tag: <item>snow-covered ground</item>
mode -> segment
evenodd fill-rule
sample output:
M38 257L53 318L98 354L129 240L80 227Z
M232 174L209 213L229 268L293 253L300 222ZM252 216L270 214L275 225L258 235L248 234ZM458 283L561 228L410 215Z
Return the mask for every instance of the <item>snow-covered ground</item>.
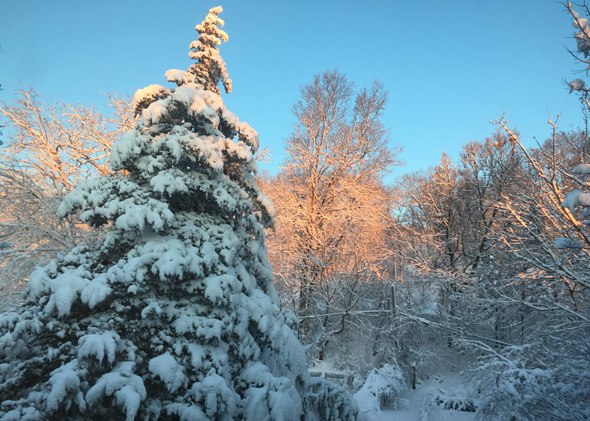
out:
M459 402L464 403L468 402L466 397L467 393L463 384L456 374L451 374L446 376L439 375L417 387L416 390L407 390L401 397L407 400L407 405L404 405L404 409L378 411L372 411L365 414L367 421L471 421L475 419L475 413L460 410L446 409L444 407L453 407L455 403Z

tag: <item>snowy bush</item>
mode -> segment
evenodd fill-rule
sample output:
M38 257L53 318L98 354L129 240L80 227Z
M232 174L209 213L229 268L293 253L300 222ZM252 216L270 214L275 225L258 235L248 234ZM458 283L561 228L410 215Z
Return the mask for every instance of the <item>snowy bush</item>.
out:
M419 411L420 420L428 421L429 420L436 407L443 410L469 412L475 412L476 408L473 401L469 398L464 390L454 390L450 391L442 389L438 389L436 392L428 395L422 400Z
M253 155L258 147L258 133L231 113L217 93L204 88L214 82L204 60L187 74L173 69L166 76L178 85L173 90L152 85L134 97L142 121L112 147L111 168L121 173L81 182L57 209L62 218L79 211L81 220L91 226L108 228L100 244L79 246L31 274L27 304L15 312L0 316L0 418L4 420L47 419L214 419L341 420L356 418L357 409L349 394L329 383L310 381L305 351L289 326L293 322L281 312L266 253L264 229L274 220L274 206L258 189L253 176L257 167ZM212 41L221 8L215 8L198 29L201 39ZM213 69L230 89L225 70ZM195 47L202 52L216 44L202 42ZM224 64L220 58L214 61L216 66Z
M359 408L358 407L355 400L352 400L343 387L328 380L321 378L312 378L309 383L310 391L304 398L303 402L304 412L310 417L305 420L316 421L332 421L356 419Z
M359 391L355 393L354 397L358 404L361 412L378 411L384 409L399 409L405 406L407 402L399 395L407 389L407 387L401 371L396 365L386 364L382 367L373 369L369 374L365 383Z
M477 405L476 420L512 419L518 421L537 419L568 420L587 420L590 416L590 373L585 356L589 352L588 344L584 340L576 341L563 340L561 344L555 343L533 344L526 346L518 346L508 347L499 353L489 357L477 370L473 389L477 392Z

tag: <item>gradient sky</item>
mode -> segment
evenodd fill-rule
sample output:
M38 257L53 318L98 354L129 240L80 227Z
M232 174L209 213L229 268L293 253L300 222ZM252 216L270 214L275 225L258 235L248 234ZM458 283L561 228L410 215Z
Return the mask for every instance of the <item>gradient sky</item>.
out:
M336 68L361 87L379 78L391 95L384 122L391 130L392 145L402 145L406 167L395 171L395 175L436 165L445 150L455 159L465 142L484 139L496 130L489 122L504 112L529 145L535 136L541 141L549 135L548 110L553 119L559 111L561 130L583 125L578 99L569 93L562 80L585 76L573 72L583 69L566 51L566 46L574 49L573 26L563 4L552 0L405 0L355 1L333 0L266 1L232 0L221 2L229 42L220 47L234 85L232 94L223 96L229 109L259 132L262 143L273 149L272 164L261 166L274 174L284 159L284 140L294 127L291 106L299 97L299 86L310 82L314 74ZM100 0L0 0L0 82L4 88L0 98L11 101L11 88L29 85L48 98L103 107L104 99L99 92L133 93L138 89L153 83L167 85L163 75L169 68L186 69L192 62L188 57L189 43L198 37L194 28L220 0Z

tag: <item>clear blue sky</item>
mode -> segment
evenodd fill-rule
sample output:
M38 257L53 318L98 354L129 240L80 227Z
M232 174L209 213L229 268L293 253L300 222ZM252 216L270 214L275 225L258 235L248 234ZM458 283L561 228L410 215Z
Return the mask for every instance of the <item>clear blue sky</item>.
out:
M99 107L105 101L99 92L112 91L131 93L152 83L166 84L163 74L169 68L187 69L190 64L188 44L198 36L193 27L202 21L209 8L222 4L229 42L220 47L233 83L233 93L224 97L229 108L259 131L261 142L273 149L273 164L262 167L274 173L284 158L284 140L293 128L292 105L299 97L299 87L311 81L313 74L336 68L361 87L379 78L391 94L384 122L391 128L392 144L404 146L402 158L408 165L395 174L436 165L445 149L455 159L465 141L482 140L495 130L489 122L504 112L525 138L545 139L549 134L547 107L553 118L559 111L561 129L583 125L578 99L569 94L561 79L574 79L581 67L565 50L565 45L574 49L573 28L563 5L553 0L391 0L371 1L301 0L297 1L205 0L130 1L0 0L0 82L5 89L0 95L10 102L10 89L18 85L31 86L47 97Z

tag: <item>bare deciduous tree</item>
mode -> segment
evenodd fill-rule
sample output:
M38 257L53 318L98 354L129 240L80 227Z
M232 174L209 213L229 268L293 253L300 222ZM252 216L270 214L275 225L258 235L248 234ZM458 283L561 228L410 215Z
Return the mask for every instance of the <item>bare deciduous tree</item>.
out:
M287 140L288 159L281 174L265 181L262 188L272 199L277 209L278 219L275 232L269 235L270 256L278 281L289 287L295 310L303 320L301 332L311 336L305 339L319 344L320 358L332 336L342 332L353 309L359 310L363 301L363 285L382 277L385 270L384 260L391 254L386 243L386 233L389 226L391 205L389 193L382 183L383 176L399 163L397 156L399 149L390 149L388 131L380 121L388 97L382 85L376 81L370 89L363 89L356 93L353 84L337 71L329 71L315 76L312 83L301 88L302 99L294 105L293 111L297 120L295 130Z
M80 180L110 173L108 162L112 142L134 126L132 107L130 98L107 94L108 105L113 111L107 116L90 107L45 101L32 90L21 89L17 93L17 99L12 105L0 101L0 120L4 126L4 135L7 140L0 152L0 235L2 240L0 278L1 285L10 292L17 286L24 284L34 266L44 263L65 248L69 248L83 237L96 234L87 230L75 219L58 221L55 211L60 201L73 187Z

